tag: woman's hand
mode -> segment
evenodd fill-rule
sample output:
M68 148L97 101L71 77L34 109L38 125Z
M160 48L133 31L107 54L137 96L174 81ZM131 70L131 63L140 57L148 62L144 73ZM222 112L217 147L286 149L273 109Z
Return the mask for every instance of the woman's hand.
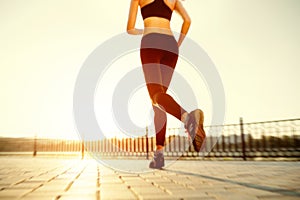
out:
M133 28L135 29L133 29L128 30L127 28L127 33L133 35L140 35L144 33L144 30L143 29L139 29Z

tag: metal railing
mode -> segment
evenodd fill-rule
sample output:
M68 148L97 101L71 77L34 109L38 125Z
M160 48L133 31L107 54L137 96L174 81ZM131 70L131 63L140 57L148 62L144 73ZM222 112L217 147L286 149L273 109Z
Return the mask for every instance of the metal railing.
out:
M222 134L218 141L212 150L209 154L209 156L216 157L242 157L244 160L248 158L259 157L300 157L300 119L294 119L273 121L249 123L243 123L243 120L241 119L239 124L224 125L223 128Z
M191 140L187 136L182 129L168 129L168 136L165 143L165 155L171 157L197 157L201 156L210 157L235 157L244 159L258 157L289 157L300 158L300 119L294 119L273 121L249 123L244 123L240 118L240 124L235 124L208 126L205 127L207 137L202 147L201 153L195 152L191 144ZM145 129L145 136L136 138L112 138L94 141L58 140L51 139L23 138L4 138L0 139L0 152L33 152L34 156L41 154L54 153L67 154L76 153L84 157L84 152L87 151L95 155L103 157L117 157L121 156L130 157L144 157L148 158L149 153L155 150L155 136L148 137L148 132L154 131Z

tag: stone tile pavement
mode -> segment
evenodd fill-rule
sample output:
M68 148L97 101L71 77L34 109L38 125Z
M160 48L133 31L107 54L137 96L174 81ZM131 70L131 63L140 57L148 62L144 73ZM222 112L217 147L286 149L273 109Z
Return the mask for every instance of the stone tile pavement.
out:
M57 199L61 200L92 199L96 200L103 199L193 199L216 200L247 200L300 199L300 162L296 162L236 161L172 161L162 170L149 170L147 167L149 161L145 160L113 160L114 166L119 166L118 170L105 166L108 162L101 163L91 159L82 160L78 159L16 157L0 156L0 200L5 199L42 199Z

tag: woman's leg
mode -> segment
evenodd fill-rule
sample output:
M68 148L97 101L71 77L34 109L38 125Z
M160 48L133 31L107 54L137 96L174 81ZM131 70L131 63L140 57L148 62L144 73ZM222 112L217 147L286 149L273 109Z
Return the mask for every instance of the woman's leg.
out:
M154 123L156 135L156 141L157 149L162 149L163 145L164 147L167 122L167 116L166 111L155 102L154 97L155 95L159 93L163 93L164 91L163 87L159 84L152 83L148 81L149 75L161 76L160 75L159 71L153 69L157 68L154 65L150 66L143 67L146 80L146 83L149 95L152 101L152 105L154 113Z
M157 149L162 149L164 145L165 141L165 140L167 117L166 111L155 102L155 95L159 93L164 93L165 91L164 87L162 87L162 80L159 61L160 63L161 51L158 49L141 49L141 58L144 75L149 95L152 101L152 105L154 113L154 123L156 135L156 141Z
M156 134L156 149L159 150L163 150L163 149L165 142L165 138L167 122L167 117L166 112L162 110L158 107L153 105L154 115L154 122Z
M173 53L169 53L165 51L157 49L141 49L141 55L143 66L143 70L147 86L148 91L153 104L154 116L154 122L156 133L156 139L157 149L161 149L164 144L165 140L167 117L166 112L172 115L178 119L178 120L182 120L182 114L187 112L170 96L170 95L166 93L170 84L177 60L177 55Z

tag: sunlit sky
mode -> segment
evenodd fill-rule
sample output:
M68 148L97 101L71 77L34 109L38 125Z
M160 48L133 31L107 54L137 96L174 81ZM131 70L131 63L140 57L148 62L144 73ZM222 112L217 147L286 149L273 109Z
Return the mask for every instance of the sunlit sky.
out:
M91 0L87 1L71 0L25 0L0 0L0 56L0 136L11 137L32 137L36 135L44 137L77 138L77 133L73 115L73 92L77 75L84 61L93 50L103 42L118 34L123 33L126 29L130 0ZM300 0L188 0L182 2L192 19L192 23L188 36L205 50L214 63L222 79L226 97L226 118L224 123L238 123L239 118L243 117L245 122L287 119L300 117L300 78ZM211 107L208 96L205 91L202 101L206 101L203 106L209 119ZM181 19L175 13L171 22L175 31L180 31ZM148 100L142 96L147 92L143 90L132 100L138 102ZM133 108L130 104L129 109L131 113L141 110L143 104L137 103ZM142 29L142 20L140 14L136 26ZM124 60L124 69L129 64ZM185 65L184 61L179 61L179 65ZM185 69L181 66L177 67L179 71ZM121 59L116 66L122 66ZM111 116L109 112L100 114Z

